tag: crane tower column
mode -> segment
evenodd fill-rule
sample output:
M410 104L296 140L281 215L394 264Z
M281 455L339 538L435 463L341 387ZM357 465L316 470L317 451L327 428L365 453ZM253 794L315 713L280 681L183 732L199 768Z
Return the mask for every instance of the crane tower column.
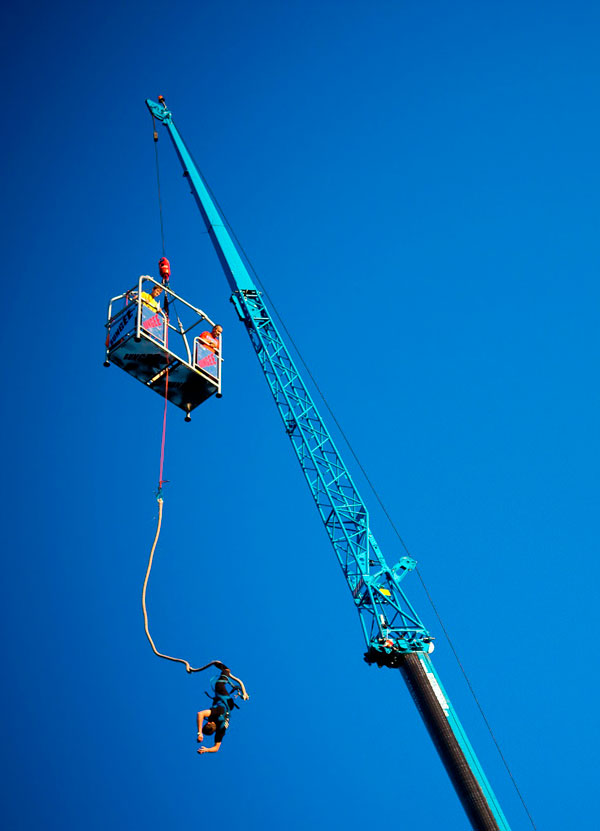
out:
M425 724L473 828L479 831L500 831L508 827L500 807L451 704L447 697L431 661L427 655L422 653L408 653L401 657L400 671ZM496 816L500 820L503 824L499 826Z

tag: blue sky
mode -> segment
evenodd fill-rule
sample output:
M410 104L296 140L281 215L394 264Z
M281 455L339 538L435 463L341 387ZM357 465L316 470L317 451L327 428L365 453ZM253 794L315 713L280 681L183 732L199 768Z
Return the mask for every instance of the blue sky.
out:
M188 426L177 409L169 410L164 528L149 593L151 625L158 647L198 664L220 656L246 681L252 700L235 714L221 754L197 757L194 712L206 703L204 680L153 656L144 637L139 595L155 522L162 402L115 367L103 369L103 325L108 299L155 269L161 250L151 123L143 99L164 94L181 131L419 565L539 829L590 828L595 811L597 712L591 704L599 673L591 636L597 624L598 168L599 7L591 2L484 3L328 2L41 4L9 7L5 50L3 216L7 262L2 500L5 511L2 597L4 746L3 813L13 829L177 828L189 825L301 830L388 824L404 829L467 828L462 810L398 673L366 667L356 614L247 338L229 303L229 291L163 129L159 143L166 239L174 289L223 324L226 357L224 398L201 406ZM438 640L434 661L514 830L530 827L416 577L406 590ZM358 472L375 533L389 561L398 557L398 543Z

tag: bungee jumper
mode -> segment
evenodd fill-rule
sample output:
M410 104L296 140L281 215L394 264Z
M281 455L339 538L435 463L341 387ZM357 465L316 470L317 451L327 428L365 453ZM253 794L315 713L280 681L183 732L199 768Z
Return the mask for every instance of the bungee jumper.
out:
M215 735L213 748L202 747L198 750L199 754L218 752L228 727L232 710L238 707L234 699L240 697L245 701L250 699L242 680L232 674L230 669L221 661L214 660L201 667L192 667L186 659L175 657L158 651L150 633L146 603L146 592L155 550L160 533L163 506L162 487L160 487L157 497L159 508L158 526L152 547L142 591L142 602L145 632L154 654L163 659L184 664L189 674L203 671L214 665L221 671L215 684L211 707L197 713L197 741L202 742L205 736ZM203 730L204 719L208 720ZM162 480L162 458L160 475Z
M235 708L239 708L234 699L241 696L242 700L248 700L249 696L241 679L234 677L227 666L219 661L212 661L213 665L220 669L220 674L214 685L214 690L211 707L197 712L197 742L202 743L205 735L209 736L214 735L214 747L200 747L197 754L214 753L218 752L229 725L231 712Z

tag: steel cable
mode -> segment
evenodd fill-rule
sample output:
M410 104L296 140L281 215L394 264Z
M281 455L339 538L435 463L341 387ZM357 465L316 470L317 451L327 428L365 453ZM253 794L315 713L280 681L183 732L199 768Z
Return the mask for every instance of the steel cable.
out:
M258 274L210 187L188 148L188 151L201 175L206 186L225 223L258 283L260 289L264 293L278 320L294 349L302 365L306 371L338 430L390 524L397 537L408 556L412 556L393 520L356 453L346 434L340 424L290 332L265 288ZM416 572L461 672L474 699L501 759L533 828L536 830L536 826L497 739L487 718L457 652L422 576L417 567Z

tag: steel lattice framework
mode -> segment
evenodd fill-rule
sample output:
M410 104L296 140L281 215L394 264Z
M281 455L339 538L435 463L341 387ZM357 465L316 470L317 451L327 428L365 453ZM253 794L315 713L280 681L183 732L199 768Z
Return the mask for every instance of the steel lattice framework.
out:
M387 662L396 651L428 651L431 638L400 586L400 580L415 566L415 561L405 556L393 569L388 566L369 528L369 514L324 422L277 329L264 303L261 293L254 289L234 293L232 299L240 317L246 325L269 387L355 602L369 650L380 654L382 660Z

